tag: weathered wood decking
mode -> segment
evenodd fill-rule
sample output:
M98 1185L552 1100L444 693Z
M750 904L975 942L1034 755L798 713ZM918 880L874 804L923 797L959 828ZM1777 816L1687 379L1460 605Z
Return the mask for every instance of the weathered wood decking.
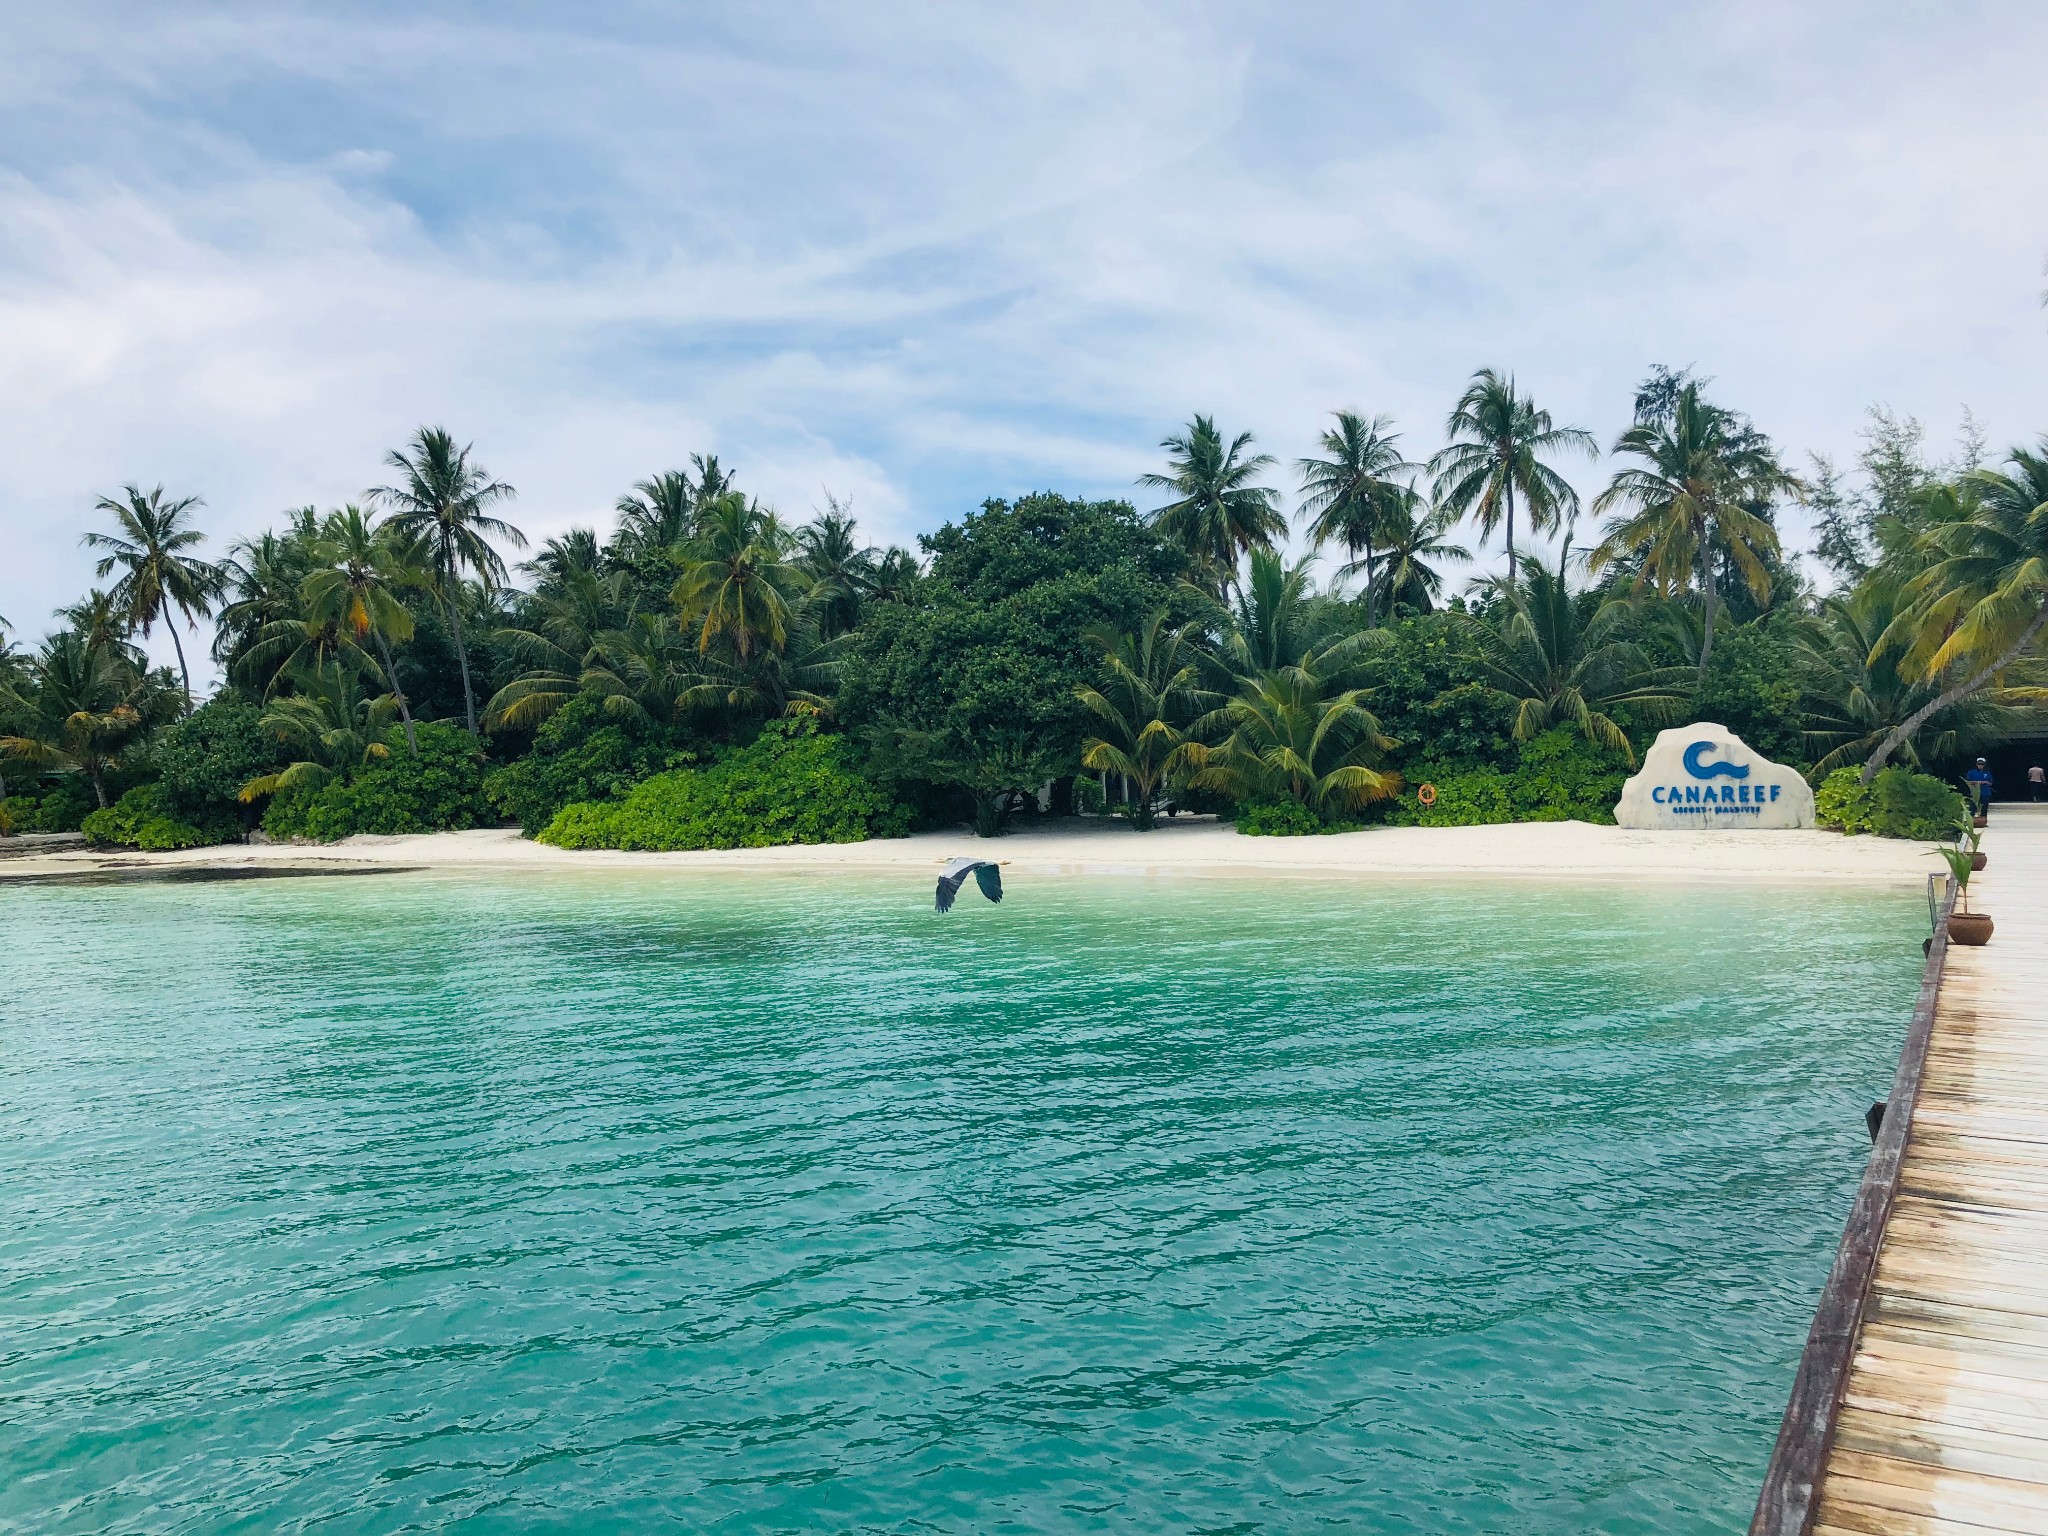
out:
M2048 808L2000 806L1984 842L1989 867L1972 881L1970 905L1995 917L1997 932L1987 948L1947 947L1938 933L1886 1118L1814 1326L1752 1529L1752 1536L1979 1536L2006 1531L2048 1536Z

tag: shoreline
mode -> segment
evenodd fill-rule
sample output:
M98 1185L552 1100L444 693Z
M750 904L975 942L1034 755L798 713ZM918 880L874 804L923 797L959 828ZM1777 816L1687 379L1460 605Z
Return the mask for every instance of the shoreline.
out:
M1110 875L1284 878L1327 878L1802 883L1915 886L1938 866L1921 843L1818 831L1649 832L1577 822L1528 822L1452 828L1386 828L1299 838L1247 837L1207 818L1167 821L1143 834L1118 821L1089 819L1019 829L999 839L980 839L964 828L859 843L677 852L567 851L530 842L512 828L395 836L358 836L327 845L237 844L161 853L69 847L25 853L0 862L0 886L74 877L151 878L179 872L286 876L383 872L631 872L676 874L728 872L932 872L949 857L968 853L998 859L1021 873L1054 876Z

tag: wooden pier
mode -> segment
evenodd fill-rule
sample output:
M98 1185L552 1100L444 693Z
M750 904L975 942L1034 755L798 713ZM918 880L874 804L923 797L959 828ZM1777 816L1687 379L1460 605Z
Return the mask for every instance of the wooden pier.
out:
M1751 1529L1752 1536L1977 1536L2008 1532L2048 1536L2048 806L1999 806L1984 840L1988 868L1971 881L1969 907L1993 915L1997 932L1986 948L1948 946L1945 914L1937 930L1886 1114L1811 1332Z

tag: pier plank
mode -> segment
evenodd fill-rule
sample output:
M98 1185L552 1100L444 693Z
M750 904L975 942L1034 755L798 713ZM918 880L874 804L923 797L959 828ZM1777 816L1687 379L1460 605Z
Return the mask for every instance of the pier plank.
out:
M2000 807L1984 844L1990 863L1972 882L1970 906L1998 919L1993 942L1979 949L1948 948L1945 919L1934 945L1886 1118L1821 1308L1751 1530L1753 1536L1985 1536L1998 1531L2048 1536L2048 807ZM1823 1424L1816 1398L1833 1393Z

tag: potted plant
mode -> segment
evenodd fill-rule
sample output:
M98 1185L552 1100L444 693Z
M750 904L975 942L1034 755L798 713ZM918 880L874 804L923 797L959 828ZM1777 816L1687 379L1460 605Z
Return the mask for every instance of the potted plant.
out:
M1968 849L1944 845L1938 851L1943 858L1957 886L1959 910L1953 911L1948 920L1949 939L1953 943L1969 946L1981 946L1989 942L1993 932L1993 921L1988 915L1969 912L1967 901L1968 884L1973 873L1972 854Z
M1964 815L1957 820L1957 842L1959 847L1966 845L1971 858L1971 870L1979 873L1987 867L1987 857L1981 850L1983 828L1971 818Z

